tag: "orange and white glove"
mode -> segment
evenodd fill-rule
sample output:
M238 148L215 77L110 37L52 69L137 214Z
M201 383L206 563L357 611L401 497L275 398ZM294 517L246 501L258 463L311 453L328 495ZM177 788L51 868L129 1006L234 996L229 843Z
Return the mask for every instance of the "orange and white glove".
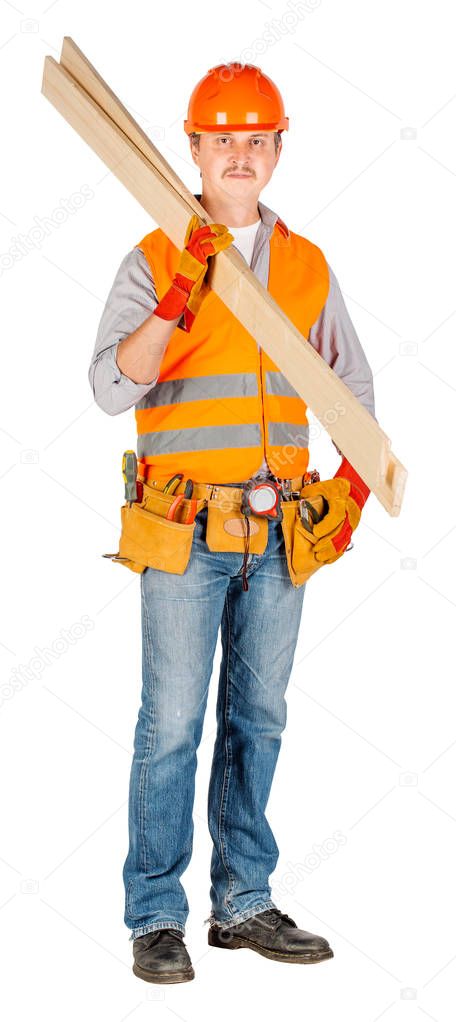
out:
M331 563L343 555L350 543L352 534L360 522L362 509L371 491L347 459L342 455L342 461L333 479L315 483L305 488L305 496L312 495L311 491L315 490L315 495L320 494L326 498L329 506L327 514L313 526L313 535L318 538L313 547L314 558L321 563Z
M172 320L184 314L184 324L182 328L186 333L190 331L197 313L210 287L204 280L208 267L208 257L225 249L235 240L224 224L214 224L199 226L199 218L194 214L188 225L184 242L185 246L181 254L176 273L171 286L154 310L154 314L165 320Z

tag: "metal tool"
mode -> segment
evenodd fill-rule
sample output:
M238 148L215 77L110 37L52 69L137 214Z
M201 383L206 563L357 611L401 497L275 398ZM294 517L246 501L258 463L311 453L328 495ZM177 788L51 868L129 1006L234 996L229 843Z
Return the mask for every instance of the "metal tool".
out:
M323 511L320 516L317 511L310 502L303 498L299 499L299 512L302 524L308 532L313 532L313 525L320 521L328 511L328 505L326 499L322 496L323 506ZM302 478L302 490L307 485L311 485L316 482L320 482L320 475L318 470L314 469L305 472ZM300 498L301 490L298 495Z
M302 486L308 485L320 481L320 475L318 470L314 469L309 472L305 472L302 481Z
M166 519L172 521L174 520L176 512L184 500L190 500L190 504L184 524L192 524L195 519L197 511L197 502L196 498L192 498L193 490L193 481L189 478L186 483L184 492L177 495L167 512Z
M173 493L176 487L179 483L184 477L184 473L177 473L166 483L163 492L168 494L168 492Z
M281 485L282 495L282 499L287 500L291 499L291 495L292 491L291 488L291 479L283 479Z
M299 511L302 523L305 529L310 532L313 532L313 526L323 518L327 513L329 509L329 506L326 498L322 497L323 508L321 515L314 506L310 502L304 498L299 499Z
M306 472L302 477L302 482L301 487L297 490L292 490L291 486L292 482L291 478L287 478L283 479L277 476L273 476L274 484L281 494L281 499L284 501L292 501L300 498L302 489L304 486L321 480L317 470L313 470L310 472Z
M137 458L134 450L128 450L123 453L122 468L122 473L125 484L125 499L130 505L138 500L137 475Z

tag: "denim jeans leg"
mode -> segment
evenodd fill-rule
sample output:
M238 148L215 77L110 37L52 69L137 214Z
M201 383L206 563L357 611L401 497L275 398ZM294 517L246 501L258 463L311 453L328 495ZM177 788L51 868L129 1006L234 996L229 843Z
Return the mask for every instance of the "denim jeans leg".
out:
M285 692L291 673L300 624L305 586L293 587L288 572L281 523L270 523L267 549L262 556L253 556L248 576L249 590L243 591L241 578L233 577L227 592L222 621L222 655L217 705L217 730L208 795L208 822L213 844L210 895L212 910L209 920L212 925L234 925L268 908L276 907L271 898L269 877L276 867L279 850L265 814L286 720Z
M197 750L201 737L216 644L229 577L217 570L214 558L200 539L202 525L199 519L195 528L194 548L186 572L181 576L147 568L141 575L142 650L142 697L135 733L129 792L129 847L123 870L125 890L125 923L131 930L131 939L153 930L173 926L184 934L189 904L180 878L190 862L193 839L193 812Z

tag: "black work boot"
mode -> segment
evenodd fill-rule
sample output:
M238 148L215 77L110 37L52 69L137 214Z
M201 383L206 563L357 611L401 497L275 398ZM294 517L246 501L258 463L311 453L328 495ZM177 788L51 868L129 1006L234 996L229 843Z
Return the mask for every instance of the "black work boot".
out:
M277 961L295 963L315 963L334 957L333 951L325 938L297 928L296 922L276 908L272 908L255 915L238 924L226 927L211 925L208 932L208 942L211 946L228 949L249 948L267 958Z
M147 933L136 938L133 942L133 954L134 958L133 971L135 975L144 980L157 983L174 983L185 982L193 979L195 975L190 958L183 940L183 935L179 930L172 928L163 928Z

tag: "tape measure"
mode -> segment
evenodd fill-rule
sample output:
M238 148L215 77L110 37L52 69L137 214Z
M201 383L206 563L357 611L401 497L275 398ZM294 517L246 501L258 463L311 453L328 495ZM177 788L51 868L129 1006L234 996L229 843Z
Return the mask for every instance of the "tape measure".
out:
M280 493L275 484L269 481L257 484L255 484L249 480L243 487L241 509L244 515L248 515L253 514L270 518L275 520L282 521L283 515L280 505Z

